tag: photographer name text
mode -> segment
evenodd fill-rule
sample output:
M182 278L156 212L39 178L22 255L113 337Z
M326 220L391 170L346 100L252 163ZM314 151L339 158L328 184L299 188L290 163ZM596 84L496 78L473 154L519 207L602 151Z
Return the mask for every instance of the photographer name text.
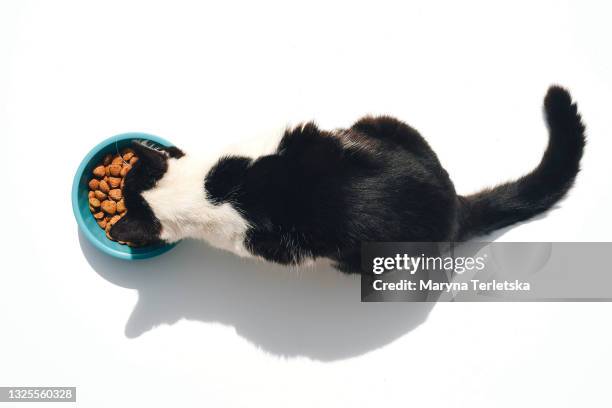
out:
M510 281L507 280L499 281L494 280L490 281L482 281L474 279L467 282L439 282L431 280L421 280L415 281L404 279L394 282L386 282L380 279L373 281L372 288L377 291L441 291L445 292L476 291L530 291L530 283L518 280Z

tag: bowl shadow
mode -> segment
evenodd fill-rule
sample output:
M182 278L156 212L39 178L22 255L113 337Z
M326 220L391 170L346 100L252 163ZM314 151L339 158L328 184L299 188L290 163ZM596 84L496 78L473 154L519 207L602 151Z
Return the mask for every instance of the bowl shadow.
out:
M234 327L238 334L266 352L283 357L306 357L317 360L330 361L358 356L381 347L405 335L425 321L435 303L361 303L360 298L360 278L336 272L327 262L318 262L312 268L292 269L259 261L239 258L229 253L212 248L201 242L186 240L171 251L154 259L128 261L114 258L96 249L79 230L79 241L84 256L93 269L104 279L116 285L138 290L138 301L127 321L125 328L125 337L136 338L162 324L171 325L182 319L222 324Z

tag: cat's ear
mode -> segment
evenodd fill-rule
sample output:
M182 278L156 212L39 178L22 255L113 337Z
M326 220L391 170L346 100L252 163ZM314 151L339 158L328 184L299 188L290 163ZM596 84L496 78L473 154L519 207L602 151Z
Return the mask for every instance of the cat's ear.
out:
M170 156L167 152L145 141L133 141L132 147L140 163L140 166L148 168L150 170L155 170L165 172L167 165L167 160Z
M171 147L164 147L162 150L168 153L169 157L174 158L178 158L176 159L183 157L185 154L182 150L174 146L169 146Z
M128 212L110 228L109 234L112 238L118 241L128 242L138 246L142 246L152 244L160 241L159 235L161 230L157 220L131 216Z

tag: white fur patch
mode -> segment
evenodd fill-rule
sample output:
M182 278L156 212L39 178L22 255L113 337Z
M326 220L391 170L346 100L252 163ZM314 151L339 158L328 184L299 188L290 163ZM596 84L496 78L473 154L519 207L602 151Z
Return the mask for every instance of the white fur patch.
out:
M245 141L225 150L200 156L188 154L178 159L168 158L168 170L152 189L141 193L161 223L161 238L169 242L175 242L184 238L192 238L205 240L213 246L230 251L240 256L254 256L243 246L248 223L230 203L214 205L207 198L204 186L206 175L221 157L229 155L245 156L253 159L274 152L284 132L279 130L268 137Z
M231 251L241 256L248 256L249 252L245 248L243 242L248 225L246 221L230 204L214 205L207 199L204 187L204 182L206 175L214 163L208 160L186 155L179 159L168 158L168 170L154 188L144 192L143 197L147 202L162 225L161 238L169 242L175 242L184 238L192 238L205 240L214 246Z

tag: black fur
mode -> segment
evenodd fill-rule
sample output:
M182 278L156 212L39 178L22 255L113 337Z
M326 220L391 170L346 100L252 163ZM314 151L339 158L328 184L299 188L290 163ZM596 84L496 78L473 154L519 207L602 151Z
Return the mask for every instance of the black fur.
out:
M360 247L362 242L406 241L418 242L461 241L530 218L549 209L569 191L578 172L585 142L585 128L568 92L557 86L550 88L544 102L545 115L549 129L549 143L539 166L524 177L466 197L457 195L452 182L430 147L417 131L397 119L386 117L365 117L346 130L322 131L313 123L287 130L274 153L254 160L244 157L230 156L221 158L212 168L203 181L206 197L215 205L230 203L249 222L244 245L254 254L280 264L296 264L307 258L327 257L335 261L338 268L347 272L360 272ZM161 225L142 196L142 192L153 187L166 171L168 157L179 158L184 155L177 147L158 150L137 144L133 147L140 159L126 177L124 193L128 213L109 232L114 238L142 245L154 243L160 239Z
M443 241L452 238L457 201L453 186L445 171L441 168L434 153L416 131L395 119L384 117L363 119L350 129L334 134L320 130L312 123L286 132L275 154L259 158L249 165L240 183L234 183L231 202L245 217L252 227L248 230L245 244L253 253L271 261L287 264L298 263L307 257L327 257L337 260L339 268L348 271L357 271L360 261L359 248L362 241ZM224 167L223 161L237 159L223 159L207 179L207 186L232 177L224 176L217 170ZM221 202L225 199L209 190L209 195ZM348 141L358 143L353 149L343 146Z
M215 204L221 204L224 202L236 201L240 192L240 187L245 176L247 169L251 162L250 158L229 156L219 160L219 161L209 172L205 181L205 190L207 191L209 200Z
M561 87L552 87L545 98L545 111L550 133L549 145L539 166L525 177L467 197L458 196L448 175L429 146L416 130L391 117L364 118L348 129L331 132L320 130L312 123L287 131L274 154L252 160L241 157L223 157L206 177L205 188L210 199L216 203L230 202L250 223L244 245L252 252L268 260L284 264L295 264L308 257L327 257L335 260L339 269L349 272L360 272L360 243L379 241L402 241L425 242L464 240L532 217L548 209L565 195L575 180L585 142L584 127L569 94Z
M477 235L487 234L497 229L528 219L549 209L565 195L571 187L579 170L579 166L585 144L585 129L576 105L572 103L571 97L565 89L554 85L549 89L544 102L544 112L549 130L549 143L539 166L530 173L515 181L509 182L467 197L460 197L460 226L456 240L465 240Z
M161 224L143 197L141 193L154 187L157 181L162 178L167 169L167 161L169 157L181 158L185 153L175 147L160 148L160 150L148 147L139 142L135 142L132 146L139 160L135 163L131 171L126 175L123 195L128 213L114 224L109 233L114 239L131 243L137 246L151 245L158 243L161 230Z
M169 154L167 155L171 158L177 158L177 159L182 157L186 154L180 149L174 146L170 146L168 147L164 147L161 149Z

